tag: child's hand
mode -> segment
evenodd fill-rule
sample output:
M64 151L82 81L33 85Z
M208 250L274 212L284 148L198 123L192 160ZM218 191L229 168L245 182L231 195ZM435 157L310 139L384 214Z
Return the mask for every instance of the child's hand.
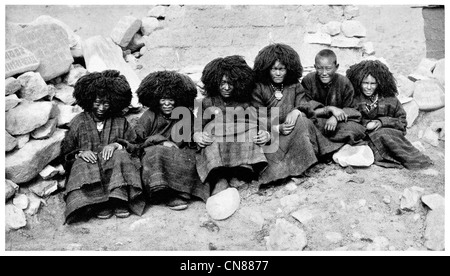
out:
M253 137L253 142L258 145L262 145L266 143L270 140L270 136L269 132L263 130L259 130L256 136Z
M211 145L213 141L213 138L206 132L196 132L193 137L194 141L195 142L201 147L205 147Z
M104 147L101 153L103 159L105 160L109 160L112 156L114 152L118 147L117 143L113 143Z
M330 112L331 112L333 116L335 116L338 121L347 121L347 115L344 111L344 110L333 106L329 106L328 108Z
M294 128L295 124L289 124L285 122L286 123L284 123L280 125L279 126L279 132L284 135L289 135L292 131Z
M366 124L366 129L370 131L379 129L382 125L381 121L377 120L373 120Z
M336 117L334 116L332 116L328 119L327 120L325 126L325 130L329 132L334 132L338 123L338 121Z
M97 161L97 157L96 153L93 152L88 150L89 151L81 151L78 155L78 157L82 159L84 161L90 163L96 163Z
M285 124L291 125L295 125L298 117L301 116L301 112L297 109L295 109L288 113L288 114L285 120Z

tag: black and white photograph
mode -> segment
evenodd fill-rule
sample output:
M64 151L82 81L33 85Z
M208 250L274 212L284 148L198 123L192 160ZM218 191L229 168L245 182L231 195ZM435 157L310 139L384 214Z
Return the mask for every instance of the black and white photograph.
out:
M4 145L5 187L3 255L193 255L216 256L231 255L284 256L316 255L349 256L446 255L445 208L445 6L442 1L378 2L232 1L146 1L114 2L80 1L31 3L7 1L4 7L5 94ZM174 263L174 271L197 270L264 270L271 262L248 258L244 261L203 264L193 262Z

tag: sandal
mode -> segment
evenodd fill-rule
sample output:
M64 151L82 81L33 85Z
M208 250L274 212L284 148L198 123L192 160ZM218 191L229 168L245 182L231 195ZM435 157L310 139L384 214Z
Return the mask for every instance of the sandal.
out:
M116 207L115 212L114 212L116 217L121 218L126 218L130 216L131 214L128 208L124 205L122 206Z
M107 219L111 218L113 214L113 210L110 206L106 205L105 205L97 212L96 217L100 219Z
M174 198L167 203L166 204L170 209L175 210L183 210L187 209L188 205L186 201L180 198Z

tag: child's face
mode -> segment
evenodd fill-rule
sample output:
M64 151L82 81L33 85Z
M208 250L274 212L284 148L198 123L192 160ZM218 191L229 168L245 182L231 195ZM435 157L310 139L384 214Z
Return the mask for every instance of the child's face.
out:
M234 88L231 82L229 82L228 77L224 75L219 85L219 87L220 93L223 98L227 98L231 97L233 89Z
M336 62L334 58L330 57L319 57L321 58L317 59L314 66L316 70L316 73L322 83L327 84L332 80L339 66Z
M368 76L364 78L361 85L362 87L362 91L364 95L369 97L373 95L374 94L377 87L377 82L375 78L370 75L368 75Z
M271 68L270 71L270 75L273 82L273 83L278 84L284 83L283 82L287 73L287 70L285 65L281 63L277 60Z
M99 98L97 97L93 104L92 113L93 111L94 116L101 120L105 119L107 116L108 112L110 108L110 102L105 98Z
M160 111L161 111L163 115L170 115L172 112L174 108L175 102L173 99L167 99L161 98L159 102L160 106Z

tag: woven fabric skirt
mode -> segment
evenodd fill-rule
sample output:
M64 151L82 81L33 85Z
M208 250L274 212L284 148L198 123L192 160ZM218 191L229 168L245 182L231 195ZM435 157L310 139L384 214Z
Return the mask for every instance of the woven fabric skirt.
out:
M196 169L195 150L188 148L178 149L174 147L168 147L160 145L145 147L145 154L141 157L143 167L142 172L142 182L151 200L160 190L171 189L177 192L187 193L206 201L210 194L210 190L209 185L201 182Z

